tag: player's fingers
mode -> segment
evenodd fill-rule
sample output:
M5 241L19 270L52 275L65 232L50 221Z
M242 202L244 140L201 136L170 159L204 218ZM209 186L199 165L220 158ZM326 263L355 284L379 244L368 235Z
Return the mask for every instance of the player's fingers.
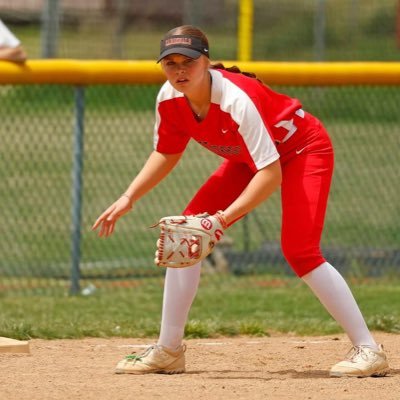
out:
M157 248L160 248L161 241L159 238L156 243Z
M118 214L114 213L105 216L98 222L101 223L101 228L98 236L103 237L107 237L111 235L114 231L115 225L119 216Z
M101 215L95 222L92 227L91 229L93 230L97 229L100 224L103 220L103 215Z
M109 236L114 232L115 226L115 222L117 221L113 221L109 226L108 232L107 236Z
M114 227L117 221L121 215L115 212L114 212L108 216L105 222L107 226L108 235L112 233Z
M92 227L93 230L95 230L100 224L106 220L110 214L114 209L116 207L112 206L111 206L100 215L97 219Z
M107 222L106 221L102 221L104 222L101 224L100 232L99 230L98 236L100 237L107 236L108 226Z
M126 207L126 203L121 205L117 202L112 205L100 215L93 225L91 230L96 230L100 225L101 227L99 234L100 237L104 236L106 237L111 235L114 231L117 220L132 209L132 206Z

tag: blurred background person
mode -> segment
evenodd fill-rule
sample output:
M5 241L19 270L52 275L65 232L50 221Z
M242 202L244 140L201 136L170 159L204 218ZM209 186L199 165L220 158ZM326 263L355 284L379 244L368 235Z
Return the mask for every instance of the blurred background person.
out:
M0 19L0 60L6 60L16 62L25 62L27 58L27 54L20 41L7 27Z

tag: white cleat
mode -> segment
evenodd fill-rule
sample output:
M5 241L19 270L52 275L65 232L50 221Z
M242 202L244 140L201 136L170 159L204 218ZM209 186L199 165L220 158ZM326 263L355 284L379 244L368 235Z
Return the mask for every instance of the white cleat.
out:
M334 377L341 377L345 376L352 377L376 377L385 376L390 370L387 360L387 358L382 345L379 345L379 350L375 350L367 346L354 346L349 352L346 357L346 359L338 363L331 368L329 376Z
M127 356L117 364L115 373L120 374L137 374L137 375L154 373L167 374L179 374L185 372L185 356L186 346L184 345L179 346L175 351L166 348L160 345L152 345L139 355L133 354Z

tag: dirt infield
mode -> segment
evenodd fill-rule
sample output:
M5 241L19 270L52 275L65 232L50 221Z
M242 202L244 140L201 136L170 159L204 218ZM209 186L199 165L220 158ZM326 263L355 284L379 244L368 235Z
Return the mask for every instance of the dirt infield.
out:
M141 347L153 342L141 339L96 339L72 340L30 340L31 355L0 354L0 399L5 400L29 399L34 400L82 399L87 400L172 399L282 399L355 400L360 399L398 400L400 396L400 335L376 333L376 338L385 345L392 369L390 374L383 378L328 378L327 372L332 364L340 360L349 348L349 342L345 335L317 337L275 336L262 338L247 337L210 339L196 339L187 341L187 373L173 376L163 375L148 375L144 376L118 375L113 373L114 366L119 359L133 351L141 351Z

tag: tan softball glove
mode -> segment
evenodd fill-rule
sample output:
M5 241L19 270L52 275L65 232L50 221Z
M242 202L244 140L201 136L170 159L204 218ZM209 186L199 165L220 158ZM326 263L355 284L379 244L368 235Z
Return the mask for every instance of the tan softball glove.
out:
M210 254L216 244L222 237L227 226L223 215L220 211L213 215L201 214L190 216L170 216L162 218L155 226L160 226L160 235L157 241L157 250L155 254L155 265L162 267L181 268L190 266L196 264Z

